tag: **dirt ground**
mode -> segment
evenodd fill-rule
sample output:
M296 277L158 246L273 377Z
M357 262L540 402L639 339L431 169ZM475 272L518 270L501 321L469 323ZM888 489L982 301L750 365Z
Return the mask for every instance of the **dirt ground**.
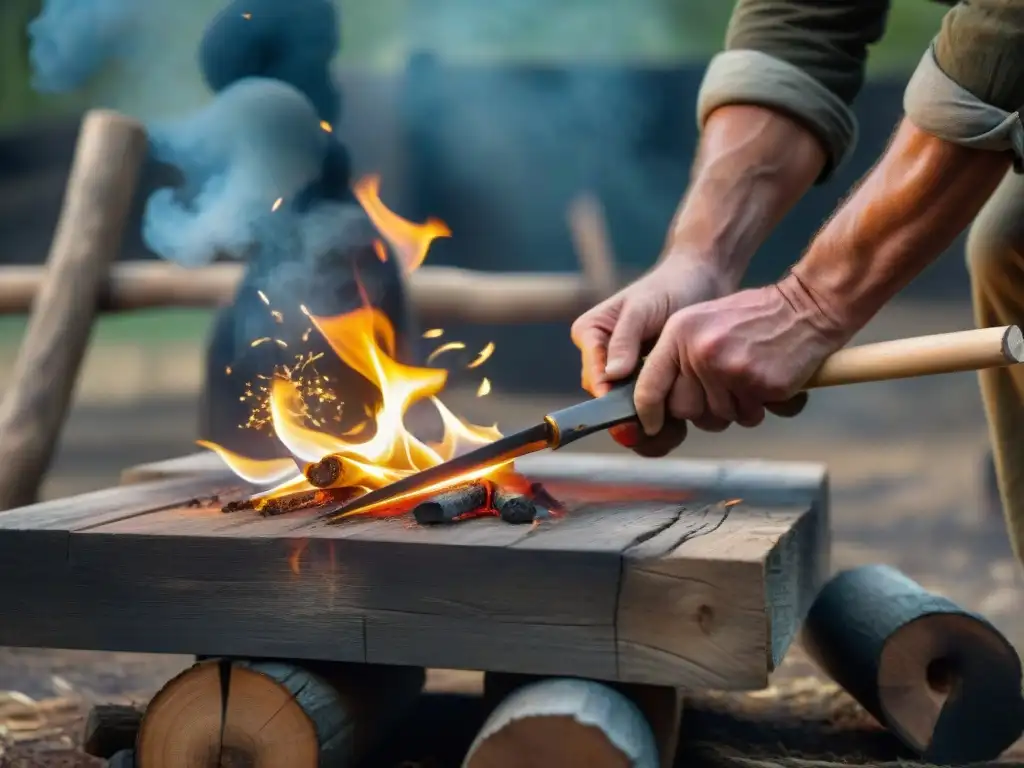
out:
M1007 546L1002 526L983 505L985 431L974 374L958 374L928 379L854 386L814 392L808 409L797 420L775 420L755 430L732 429L721 435L696 434L680 450L679 455L703 458L760 458L825 462L832 481L834 564L837 569L875 561L895 565L925 586L985 615L1022 651L1024 645L1024 579ZM198 380L198 348L178 349L173 383L147 389L144 382L129 392L112 368L110 350L97 350L90 364L45 492L52 498L112 484L123 466L191 452L195 384ZM75 765L64 761L87 703L112 699L144 699L191 659L177 657L0 648L0 691L7 691L8 711L29 698L62 702L51 704L55 731L43 740L57 751L39 753L37 762L16 762L18 726L4 725L4 694L0 694L0 743L9 745L0 765ZM892 306L863 333L858 342L969 328L969 311L964 305L903 305ZM445 401L465 417L509 429L527 423L567 398L503 396L498 381L491 397L477 400L471 392L457 392ZM816 672L797 647L775 677L777 686L792 687ZM463 674L438 674L432 679L432 689L451 696L475 690L480 678ZM709 699L696 707L697 723L715 722L716 703ZM618 450L602 435L573 448L584 451ZM843 706L851 706L840 694L818 686L813 695ZM731 699L728 707L744 709L757 699ZM887 741L891 754L878 752L876 759L896 759L900 751ZM449 763L437 758L418 765L438 768ZM135 370L140 364L125 351L125 365ZM769 728L768 742L786 740ZM23 729L26 744L32 740L29 727Z

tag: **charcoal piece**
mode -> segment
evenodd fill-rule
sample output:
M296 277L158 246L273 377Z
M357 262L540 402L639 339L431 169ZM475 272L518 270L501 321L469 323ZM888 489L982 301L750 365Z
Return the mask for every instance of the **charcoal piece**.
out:
M536 504L528 497L522 494L512 493L499 488L494 492L492 504L504 522L514 524L532 523L536 518L538 513Z
M322 489L329 488L337 484L341 479L344 473L342 461L336 456L328 455L317 462L306 465L304 472L305 479L313 486Z
M469 515L487 509L491 489L487 482L473 482L458 486L434 496L416 506L413 511L416 522L422 525L442 524L455 522Z

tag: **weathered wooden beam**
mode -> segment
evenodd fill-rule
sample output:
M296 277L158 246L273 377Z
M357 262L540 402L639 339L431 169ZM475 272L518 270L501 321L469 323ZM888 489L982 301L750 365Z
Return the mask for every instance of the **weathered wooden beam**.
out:
M604 297L602 290L589 284L584 275L569 273L493 273L445 267L423 267L408 277L411 302L422 322L432 324L459 322L510 324L569 321ZM102 313L176 307L204 308L221 306L230 302L242 277L243 267L240 263L222 263L196 268L186 268L166 262L127 262L113 265L98 294L97 306ZM0 267L0 314L19 314L27 311L43 283L44 268L17 265Z
M45 266L38 268L32 292L23 296L22 310L31 310L29 322L16 359L11 381L0 405L0 510L33 502L52 458L90 336L98 300L109 265L120 249L122 236L147 142L143 126L128 117L102 110L88 113L83 121L54 240ZM6 289L5 278L0 275L0 285Z
M569 505L565 518L533 528L489 518L441 528L413 526L407 518L358 520L335 527L321 524L314 509L270 518L220 511L235 481L216 470L137 484L0 514L0 557L20 574L17 584L0 582L0 644L363 662L573 676L678 687L760 688L789 645L827 562L822 468L765 463L753 466L554 453L521 462L520 471ZM706 504L742 496L747 504ZM217 503L203 503L213 493L221 494Z

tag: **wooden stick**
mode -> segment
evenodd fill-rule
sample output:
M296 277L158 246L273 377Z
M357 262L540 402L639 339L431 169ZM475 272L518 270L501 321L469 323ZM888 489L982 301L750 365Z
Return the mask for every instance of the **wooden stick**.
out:
M838 351L828 359L804 387L808 389L966 371L1005 366L1024 362L1024 335L1018 326L1004 326L916 337L857 346Z
M101 287L109 265L120 250L122 236L146 146L146 137L142 124L116 113L102 110L89 112L84 118L52 247L32 300L30 319L14 367L12 380L0 406L0 510L33 502L50 463L89 339Z
M411 301L422 321L431 324L442 324L457 321L476 323L515 324L570 321L602 298L578 273L492 273L444 267L423 267L408 277ZM112 266L99 295L99 310L109 312L175 307L210 308L224 305L232 300L243 273L243 264L223 263L190 269L166 262L126 262ZM44 268L31 266L0 266L0 314L19 314L26 311L43 283Z
M995 758L1019 737L1024 726L1024 703L1021 699L1021 663L1011 645L992 625L942 597L931 593L888 566L867 566L840 573L822 589L810 610L804 628L804 645L812 659L881 723L918 754L937 764L967 764Z
M660 762L656 742L650 726L637 706L626 697L609 686L589 680L552 678L520 687L505 698L485 722L471 746L463 763L463 768L517 768L521 766L587 766L591 768L658 768Z
M216 765L319 766L323 768L349 768L362 758L408 710L421 691L424 679L423 669L355 664L327 664L207 659L199 662L168 683L150 702L140 728L136 750L140 766L207 764L199 756L221 755Z
M567 218L584 279L597 299L604 299L616 291L618 284L615 261L603 209L597 197L587 192L576 197L570 204Z

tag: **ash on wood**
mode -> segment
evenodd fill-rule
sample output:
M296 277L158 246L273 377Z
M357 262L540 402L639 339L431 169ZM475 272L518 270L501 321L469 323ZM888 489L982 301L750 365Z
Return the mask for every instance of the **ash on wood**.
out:
M994 759L1020 736L1024 725L1024 705L1021 698L1022 663L1006 639L984 619L966 611L947 599L930 593L892 567L874 565L841 572L825 586L811 608L804 629L804 643L813 660L883 725L896 734L904 743L931 762L942 764L971 763Z
M658 768L660 763L654 736L647 721L633 702L609 686L589 680L554 678L523 686L506 697L485 722L469 750L462 768L518 768L523 765L544 768L578 765L594 768Z
M141 709L129 705L101 704L93 707L87 716L83 739L83 751L92 756L111 759L115 753L134 748L143 713Z
M140 728L136 752L139 764L153 768L201 764L212 755L220 755L217 764L341 768L355 765L408 710L422 690L424 670L405 667L386 668L321 664L301 667L289 662L210 659L199 662L165 685L149 704Z
M537 507L533 500L522 494L513 493L499 487L494 491L492 505L503 521L513 524L519 524L532 523L537 517Z
M485 480L463 484L433 496L427 500L419 503L413 510L413 515L417 523L424 525L432 525L457 522L475 514L486 514L490 506L491 487Z

